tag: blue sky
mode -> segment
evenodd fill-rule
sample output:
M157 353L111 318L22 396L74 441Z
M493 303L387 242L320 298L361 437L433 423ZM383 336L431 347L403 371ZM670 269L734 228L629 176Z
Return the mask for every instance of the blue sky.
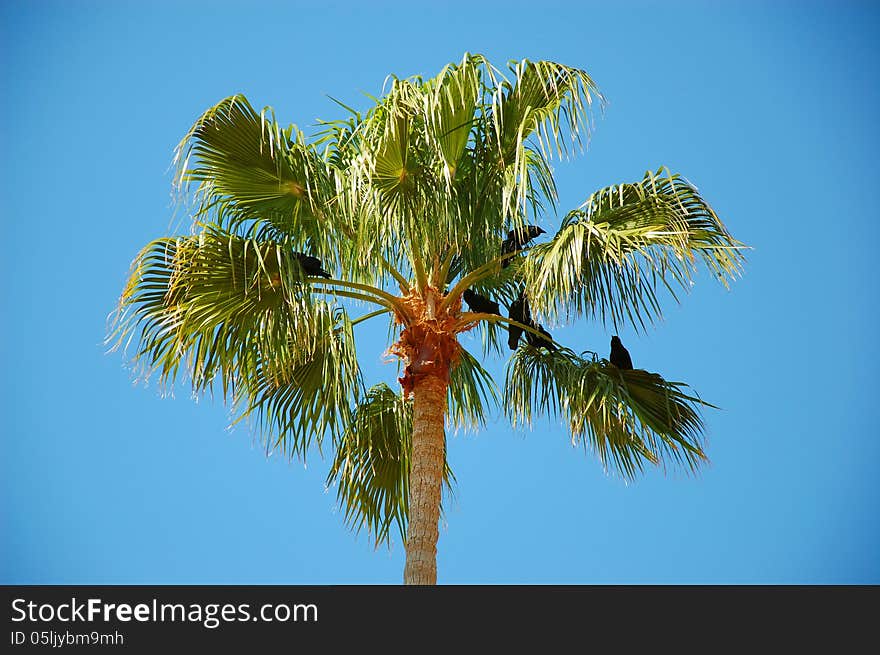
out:
M328 462L313 452L307 464L269 458L246 429L227 430L228 413L219 400L192 401L185 387L164 399L154 385L135 385L123 358L102 346L107 321L138 248L171 229L171 150L202 110L237 91L309 132L317 119L341 115L328 95L361 107L389 73L431 75L467 51L484 53L499 67L511 58L551 59L588 70L610 101L585 157L556 163L562 213L582 202L592 191L665 165L696 183L736 237L752 246L744 276L728 291L703 276L681 305L667 303L664 321L646 335L620 332L637 365L687 383L724 410L707 412L710 464L698 477L652 470L631 484L605 474L595 457L573 447L563 427L543 420L530 431L512 431L497 411L486 431L451 437L450 460L459 482L440 531L439 581L449 583L880 583L880 435L872 415L878 393L876 226L880 14L875 4L737 3L391 3L263 3L7 2L1 5L3 258L0 402L2 406L0 583L396 583L402 579L403 548L378 548L346 528L324 483ZM610 329L584 322L553 332L567 344L606 352ZM358 344L369 379L393 379L377 329Z

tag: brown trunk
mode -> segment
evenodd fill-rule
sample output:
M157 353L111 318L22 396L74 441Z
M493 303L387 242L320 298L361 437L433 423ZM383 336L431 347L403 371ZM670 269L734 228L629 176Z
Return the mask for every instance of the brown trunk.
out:
M461 350L456 338L456 323L461 307L460 298L442 310L438 310L443 300L442 293L431 286L419 292L415 290L401 299L406 311L397 317L399 322L407 325L390 351L406 363L400 382L404 396L413 398L413 426L411 451L408 507L408 522L404 584L433 585L437 581L436 560L442 484L445 465L445 443L444 422L450 371L457 363Z
M442 481L444 470L444 418L446 410L447 382L434 375L429 375L416 379L413 388L413 423L411 465L409 488L409 510L404 577L404 584L430 585L437 583L436 561Z

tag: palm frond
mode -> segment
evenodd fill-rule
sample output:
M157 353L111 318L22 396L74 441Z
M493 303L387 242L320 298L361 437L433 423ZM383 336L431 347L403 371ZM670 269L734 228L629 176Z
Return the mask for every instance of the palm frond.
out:
M512 62L510 67L514 80L499 86L493 99L494 127L500 154L507 163L513 163L526 140L534 134L543 151L548 154L554 151L560 156L583 144L592 129L592 108L594 101L603 106L605 100L594 81L585 71L550 61L532 61L525 59L518 62Z
M310 343L304 343L302 339L289 341L284 348L262 349L255 352L256 361L250 376L238 385L234 403L240 412L240 419L255 419L263 437L268 451L278 449L289 457L298 456L303 458L314 439L320 448L324 437L338 438L352 419L352 408L358 400L362 385L351 322L343 309L317 302L311 316L313 337Z
M348 137L350 143L345 150L358 153L348 160L343 184L339 188L339 206L355 224L355 232L351 236L349 246L360 261L374 260L381 256L406 275L412 273L414 264L413 258L424 259L424 233L433 231L424 216L439 216L437 187L442 184L433 160L439 155L425 141L424 118L421 112L425 94L415 81L395 79L387 95L359 119Z
M405 541L407 524L410 460L412 433L412 403L383 383L372 386L355 409L350 423L338 441L336 455L327 479L328 485L337 484L337 498L344 512L346 522L356 530L366 528L377 544L389 541L391 525L396 525L401 538ZM454 478L447 463L444 474L444 482L448 489Z
M195 182L198 205L197 217L206 218L211 212L233 227L243 222L272 227L274 238L287 237L299 246L308 244L329 252L325 245L332 232L333 225L326 220L335 191L328 166L295 126L281 128L270 109L257 112L243 95L236 95L225 99L207 110L196 122L178 146L175 159L178 168L177 181L182 190Z
M452 186L462 156L469 141L481 92L480 58L466 56L459 66L450 65L444 68L432 82L426 95L426 127L429 134L436 142L444 165L444 177L448 186Z
M621 370L606 361L579 356L566 348L550 354L530 347L522 347L513 356L508 366L503 405L513 424L531 424L536 413L563 419L571 432L574 441L589 445L606 468L615 467L625 478L632 478L648 464L677 464L694 471L707 459L702 446L703 424L698 411L701 406L713 407L685 391L687 385L664 380L660 375L642 370Z
M556 198L548 161L554 153L559 157L583 147L592 129L592 110L594 102L604 106L604 98L593 80L585 71L549 61L521 61L510 64L513 82L505 81L496 88L492 97L489 160L505 170L504 210L513 220L512 227L518 227L527 216L524 212L529 204L538 209L536 188L540 188L548 202L555 203ZM529 142L535 142L538 147L531 147Z
M743 245L732 238L714 211L691 184L661 168L657 173L647 172L642 181L605 188L593 194L581 208L569 213L552 241L533 247L525 259L524 274L534 310L552 317L581 315L618 325L626 321L638 330L661 315L659 291L664 286L677 301L675 288L690 290L698 262L702 262L712 275L725 284L741 271Z
M473 355L466 350L462 349L459 360L451 372L448 390L448 410L447 415L452 428L474 429L485 426L487 411L499 401L495 381Z
M291 344L308 349L315 341L315 305L310 298L301 266L291 250L276 243L245 238L226 231L216 225L206 225L200 233L192 236L157 239L144 248L134 262L128 284L121 298L110 339L120 346L136 339L139 346L133 357L148 375L158 371L160 381L173 383L181 368L188 372L194 393L206 392L219 377L225 396L239 377L247 377L253 370L255 351L284 351Z

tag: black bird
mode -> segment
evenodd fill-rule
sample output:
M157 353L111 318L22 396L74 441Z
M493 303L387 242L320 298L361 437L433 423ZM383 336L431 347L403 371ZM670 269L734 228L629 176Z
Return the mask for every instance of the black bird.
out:
M308 276L319 276L330 279L332 275L323 269L323 265L320 259L300 252L294 252L293 255L298 260L303 271Z
M629 353L622 343L618 336L614 335L611 340L611 350L609 360L615 366L620 369L632 370L633 366L631 358Z
M501 248L501 256L520 250L532 240L541 234L545 233L545 230L537 226L530 225L526 225L508 232L507 237L503 240ZM502 268L506 268L509 264L512 258L507 258L502 261Z
M519 297L509 306L509 317L510 319L526 325L531 325L531 315L527 300L521 292ZM508 325L508 345L511 350L516 350L523 331L520 327L513 325Z
M525 332L526 339L529 345L537 348L541 347L545 347L548 351L553 352L557 350L557 348L552 342L552 335L541 326L531 321L530 326L545 336L540 337L530 332Z
M501 316L500 308L497 302L492 301L486 297L467 288L463 294L463 299L472 311L477 312L493 314Z

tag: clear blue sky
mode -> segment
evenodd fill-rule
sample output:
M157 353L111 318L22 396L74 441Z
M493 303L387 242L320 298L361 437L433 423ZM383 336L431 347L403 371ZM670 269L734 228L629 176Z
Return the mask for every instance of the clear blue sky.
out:
M632 484L604 474L596 458L572 447L563 427L543 420L530 432L513 432L498 413L484 432L451 437L450 460L459 482L439 540L439 580L454 583L880 583L880 431L877 426L877 224L880 13L876 4L483 2L449 3L307 3L5 2L1 7L3 256L0 337L2 436L0 583L396 583L402 579L403 549L379 548L345 527L323 482L328 463L313 452L307 465L267 457L246 429L227 430L229 414L218 399L193 402L184 386L171 399L134 382L119 353L105 354L105 325L138 248L171 228L171 150L202 110L229 94L245 92L255 106L273 105L280 120L310 130L317 120L341 115L328 95L361 107L389 73L431 75L467 51L484 53L498 66L513 58L551 59L589 70L610 101L585 157L556 164L563 212L601 186L639 178L662 164L690 178L708 198L736 237L753 246L743 278L729 292L703 276L681 305L667 304L664 321L646 335L621 334L637 365L687 383L724 410L707 413L711 465L697 478L654 470ZM553 333L571 345L606 352L610 332L596 324L580 323ZM360 345L368 380L394 376L380 356L385 345L367 335Z

